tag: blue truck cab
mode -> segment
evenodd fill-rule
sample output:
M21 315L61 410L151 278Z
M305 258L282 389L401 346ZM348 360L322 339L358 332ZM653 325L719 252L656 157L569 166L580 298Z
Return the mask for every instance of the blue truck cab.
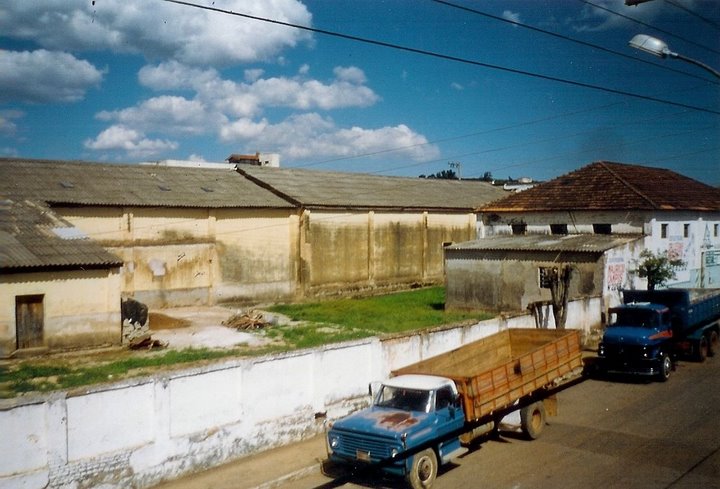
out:
M597 351L601 369L606 372L653 376L663 381L668 379L675 360L680 357L688 357L701 361L717 351L720 332L720 289L671 289L657 290L627 290L623 292L624 305L609 309L608 325Z
M371 406L339 420L333 424L327 435L330 460L344 464L373 466L391 474L405 477L413 488L430 488L436 476L438 467L467 451L461 444L459 438L465 423L465 416L455 383L449 379L435 376L410 374L397 376L386 381L377 389Z

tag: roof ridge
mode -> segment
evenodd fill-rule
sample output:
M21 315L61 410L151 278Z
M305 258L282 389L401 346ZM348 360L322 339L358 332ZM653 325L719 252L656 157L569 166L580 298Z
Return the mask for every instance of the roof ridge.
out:
M606 170L613 175L613 176L634 193L646 201L652 206L656 209L661 207L660 205L640 191L631 184L621 177L617 172L610 168L608 162L604 161L600 161L599 164Z

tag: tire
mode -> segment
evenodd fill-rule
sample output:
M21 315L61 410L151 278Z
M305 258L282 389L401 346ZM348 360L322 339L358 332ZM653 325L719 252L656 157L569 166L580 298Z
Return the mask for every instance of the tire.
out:
M544 404L541 400L525 407L520 410L521 428L524 435L530 440L534 440L540 437L544 429L546 421L546 413Z
M696 353L696 360L701 363L705 361L708 355L709 351L709 345L707 336L703 336L699 341L698 345L698 349Z
M414 455L411 470L406 479L409 485L413 489L427 489L431 488L437 476L438 466L437 458L433 449L426 449Z
M719 353L720 344L720 337L717 331L711 331L708 336L708 356L712 357Z
M658 379L663 382L667 381L669 378L673 367L671 357L666 353L662 355L661 366L660 371L658 375Z

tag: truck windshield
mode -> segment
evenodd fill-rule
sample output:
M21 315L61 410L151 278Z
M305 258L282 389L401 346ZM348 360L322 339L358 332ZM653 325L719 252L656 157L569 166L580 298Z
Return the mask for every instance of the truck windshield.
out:
M637 309L614 309L610 311L610 322L609 326L630 326L648 328L652 328L657 327L657 315L652 311Z
M429 412L430 404L430 391L418 390L388 386L384 385L379 394L376 401L377 406L399 409L407 411L412 411Z

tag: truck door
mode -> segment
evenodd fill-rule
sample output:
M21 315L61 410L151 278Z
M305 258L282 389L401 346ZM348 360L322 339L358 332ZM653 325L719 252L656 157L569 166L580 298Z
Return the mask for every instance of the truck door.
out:
M464 422L464 415L461 409L456 403L456 396L453 390L450 386L444 386L437 390L435 398L436 426L438 435L442 436L463 426Z

